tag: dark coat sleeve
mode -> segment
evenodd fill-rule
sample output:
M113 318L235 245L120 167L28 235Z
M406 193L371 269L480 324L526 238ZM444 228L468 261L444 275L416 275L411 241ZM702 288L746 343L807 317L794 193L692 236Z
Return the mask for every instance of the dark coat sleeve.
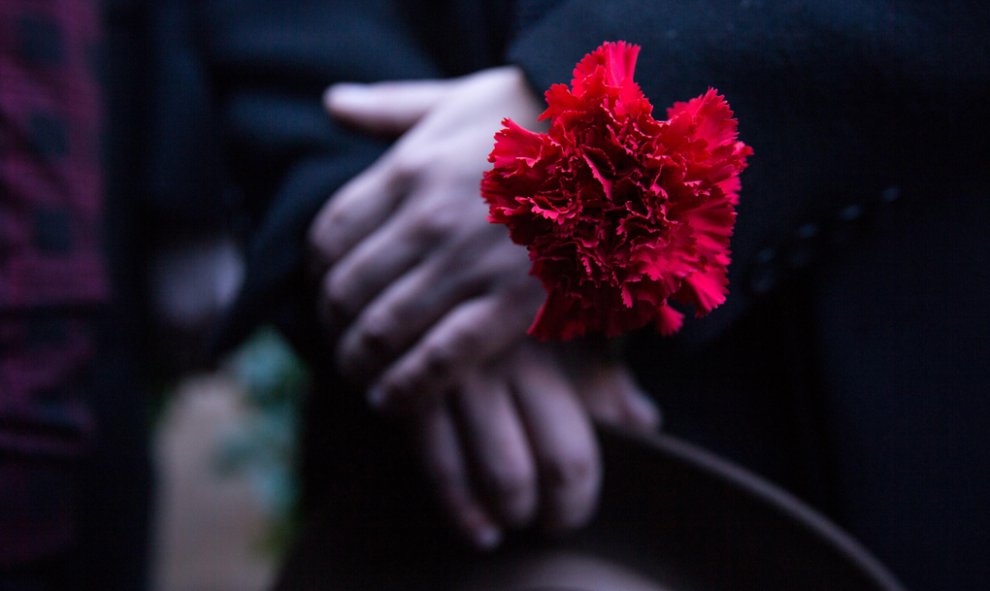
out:
M305 289L301 271L307 225L334 191L377 159L389 146L387 138L369 137L334 123L322 108L321 95L330 83L451 77L490 66L504 53L506 11L502 3L472 3L437 0L367 0L359 3L327 0L268 2L260 0L214 0L195 4L198 47L216 103L215 114L223 131L228 174L240 197L240 210L247 213L245 228L247 254L245 283L214 348L220 350L235 344L259 323L275 321L293 338L306 339L300 329L312 325L314 295Z
M405 33L403 15L389 8L387 2L373 1L351 8L330 2L299 2L283 3L218 0L201 4L196 9L199 49L216 97L215 115L223 130L229 180L239 196L239 210L244 213L246 268L244 284L214 346L218 351L231 347L262 322L278 322L294 341L306 338L302 329L315 311L301 272L307 226L321 206L338 187L372 163L388 147L388 141L359 134L334 123L322 108L321 94L333 82L436 77L443 75L434 58L422 50L416 39Z
M624 40L642 45L636 77L662 118L666 106L701 94L711 85L723 93L739 117L741 138L755 148L750 167L745 173L733 248L729 300L709 318L686 329L687 335L701 338L719 332L755 298L771 290L781 277L804 266L882 204L900 198L922 199L947 185L967 182L988 150L987 139L976 131L978 121L986 122L988 75L986 30L990 29L990 9L976 2L942 3L790 0L778 2L711 0L698 2L565 0L539 19L523 8L508 58L522 66L537 89L569 80L571 68L583 55L607 40Z
M630 348L629 354L645 383L663 400L667 428L769 475L818 503L917 589L985 589L990 573L983 558L990 529L982 504L990 489L987 454L988 314L988 243L983 228L990 204L983 176L990 153L986 132L988 119L990 5L976 2L746 1L657 2L565 0L543 19L520 22L509 56L524 67L536 88L567 80L574 62L605 40L623 39L643 45L636 77L659 110L717 86L737 112L742 138L756 150L744 175L727 304L684 331L683 340ZM693 340L706 347L680 347Z

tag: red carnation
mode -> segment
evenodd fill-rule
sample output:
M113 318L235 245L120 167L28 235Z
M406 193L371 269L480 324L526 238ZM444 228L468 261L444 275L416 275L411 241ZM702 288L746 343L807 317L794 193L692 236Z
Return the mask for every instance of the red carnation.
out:
M508 225L513 242L527 246L532 264L531 273L540 279L549 294L528 332L542 339L570 339L590 332L614 336L653 322L663 335L678 331L684 317L668 303L690 304L701 317L726 300L729 247L740 186L739 175L753 150L737 139L737 123L726 101L713 88L700 97L670 107L665 121L654 120L650 103L632 78L639 47L621 42L606 43L577 63L571 86L555 84L546 93L548 108L540 117L551 121L547 134L532 133L506 118L488 160L495 166L483 176L481 191L490 208L489 221Z

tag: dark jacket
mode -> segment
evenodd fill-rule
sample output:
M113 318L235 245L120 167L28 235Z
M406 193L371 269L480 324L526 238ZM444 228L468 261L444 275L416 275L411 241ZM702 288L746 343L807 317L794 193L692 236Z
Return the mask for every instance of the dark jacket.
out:
M301 349L326 360L312 321L313 298L300 273L306 226L328 195L385 151L388 142L356 134L330 121L320 106L320 94L331 82L450 77L509 62L521 65L537 90L568 80L574 63L605 40L622 39L643 45L636 78L658 109L717 87L737 112L742 138L756 150L743 180L727 304L671 340L641 334L629 340L629 357L665 409L670 428L744 462L819 504L872 547L913 587L967 589L990 584L990 567L978 558L990 540L988 435L990 404L983 395L988 380L988 244L979 227L990 211L980 176L990 154L986 134L990 63L987 59L990 9L981 2L652 1L568 0L518 3L366 0L361 2L212 0L183 12L183 2L168 3L162 58L174 97L155 139L161 147L186 146L185 158L159 166L163 200L178 181L191 203L214 198L214 168L201 164L222 162L247 229L247 277L224 341L235 342L260 321L279 321ZM216 130L221 144L197 140L204 129Z

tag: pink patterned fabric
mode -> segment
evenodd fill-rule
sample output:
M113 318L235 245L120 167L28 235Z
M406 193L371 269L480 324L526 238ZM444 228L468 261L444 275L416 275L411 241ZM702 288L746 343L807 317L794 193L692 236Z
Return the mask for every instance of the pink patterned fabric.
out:
M95 3L78 0L3 0L0 4L0 264L0 567L24 563L57 552L72 540L73 462L84 454L93 427L87 404L87 374L94 354L96 314L109 293L102 262L100 226L102 186L100 159L100 101L95 72L100 30Z

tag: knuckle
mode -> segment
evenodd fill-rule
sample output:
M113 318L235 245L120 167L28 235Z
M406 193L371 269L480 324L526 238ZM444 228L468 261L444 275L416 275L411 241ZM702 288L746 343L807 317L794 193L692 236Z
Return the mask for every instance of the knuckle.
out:
M308 241L312 249L319 255L329 260L333 259L340 255L342 249L340 237L340 228L347 228L350 222L349 216L346 210L342 208L331 208L324 211L317 221L309 229Z
M348 228L354 221L351 214L346 207L333 207L327 213L323 227L323 233L327 235L327 239L331 241L336 232L340 228Z
M309 247L310 251L318 256L326 256L328 248L326 243L327 241L326 236L321 227L320 220L318 220L308 229L306 243Z
M523 468L506 465L491 469L486 476L487 486L493 495L499 499L507 506L515 506L526 500L532 493L535 483L533 474Z
M390 164L391 177L396 184L405 185L412 183L415 178L422 174L423 171L427 169L430 159L429 155L423 150L415 150L409 149L409 146L403 146L404 149L397 150L392 157Z
M459 226L459 214L451 208L429 208L423 207L412 214L412 225L414 238L426 243L439 241L448 237L454 233Z
M339 367L346 376L352 379L370 378L378 364L378 361L389 354L389 325L386 320L363 318L350 330L341 343L338 355L339 359Z
M474 315L466 315L442 329L434 335L423 345L424 351L417 372L433 378L452 374L466 362L470 362L471 358L485 351L486 337L490 335L492 330L498 330L498 327L493 327L478 322Z
M392 405L396 405L400 408L410 402L416 389L411 381L393 373L389 373L381 378L379 386L386 404Z
M361 339L368 344L380 348L388 345L388 337L396 331L397 327L397 323L394 317L388 312L384 310L376 310L371 312L363 319L359 328Z
M592 458L583 456L570 456L572 457L555 458L543 461L540 467L541 477L548 487L555 490L581 488L587 485L595 475L596 469L596 464Z
M345 336L340 345L338 354L339 364L339 368L351 377L353 373L363 365L369 351L362 333L356 331Z
M620 407L609 400L595 398L588 400L584 400L589 413L593 418L607 424L620 426L623 424L625 415Z
M455 357L457 352L463 354L470 354L477 351L482 348L484 340L478 329L478 325L474 324L470 325L462 325L451 331L450 335L448 336L445 348L452 352Z
M448 372L454 367L457 357L457 351L450 342L444 341L431 344L427 349L424 358L424 372L431 375L443 374Z
M323 298L328 311L338 316L348 313L349 307L350 294L347 282L341 281L335 274L331 273L325 279L322 288Z

